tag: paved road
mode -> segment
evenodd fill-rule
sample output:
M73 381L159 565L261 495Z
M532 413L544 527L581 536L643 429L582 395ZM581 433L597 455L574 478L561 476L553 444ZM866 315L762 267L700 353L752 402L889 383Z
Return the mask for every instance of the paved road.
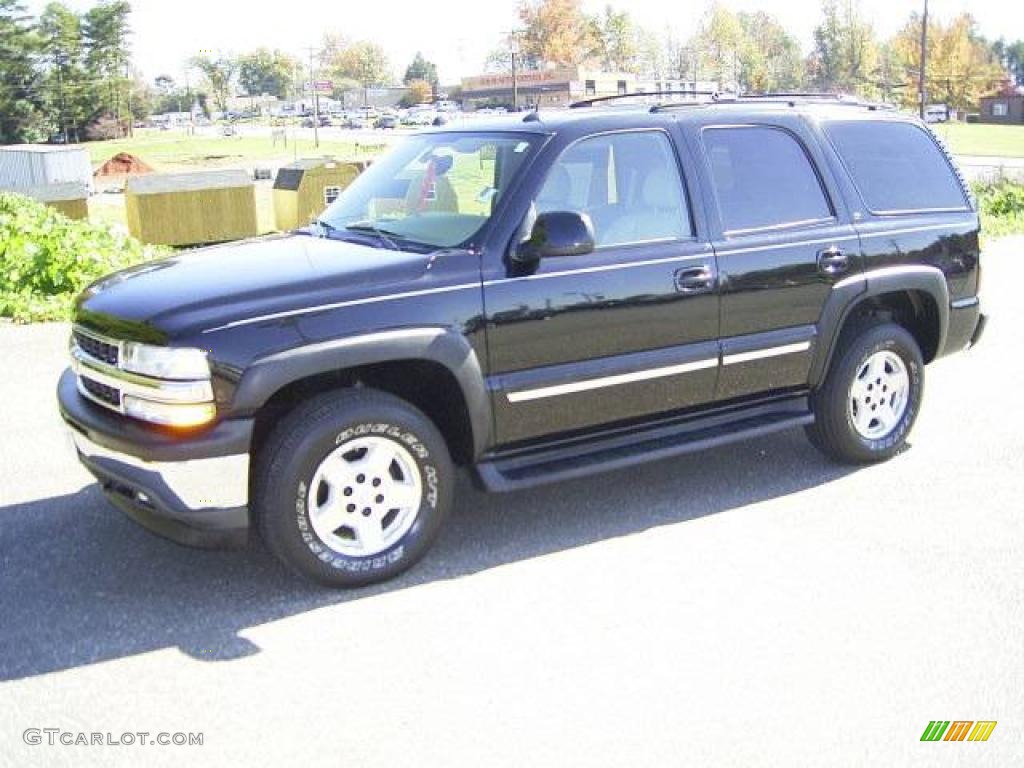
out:
M343 594L313 588L288 576L259 548L233 553L192 552L153 537L108 507L66 450L50 392L63 360L64 327L0 327L0 399L5 430L0 454L0 765L222 765L461 766L1012 766L1024 762L1024 415L1021 407L1024 237L991 247L985 267L984 302L994 318L982 347L929 368L926 402L909 450L887 464L855 471L827 464L794 432L690 457L537 491L487 498L464 484L454 518L425 563L392 584ZM204 732L204 746L26 746L24 729L50 727L69 732ZM998 720L989 743L923 743L918 740L930 719Z

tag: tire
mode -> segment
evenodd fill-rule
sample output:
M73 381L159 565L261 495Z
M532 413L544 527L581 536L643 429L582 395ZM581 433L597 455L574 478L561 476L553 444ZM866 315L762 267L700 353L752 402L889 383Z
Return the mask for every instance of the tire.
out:
M436 427L423 413L401 399L374 389L351 389L321 395L293 411L272 432L257 461L253 504L258 530L267 547L294 572L331 587L354 587L389 579L415 564L432 544L452 504L454 471L446 444Z
M844 332L824 383L811 395L811 405L816 421L805 429L812 444L832 459L845 463L862 464L887 460L902 449L919 412L924 390L924 363L918 343L907 330L892 322L867 319L857 322Z

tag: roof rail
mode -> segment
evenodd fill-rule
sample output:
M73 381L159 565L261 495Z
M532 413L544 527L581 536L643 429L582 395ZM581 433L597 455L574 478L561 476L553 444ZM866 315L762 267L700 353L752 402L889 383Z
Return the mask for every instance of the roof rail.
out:
M840 106L861 107L872 111L881 110L896 110L895 105L877 102L865 101L856 96L840 93L796 92L770 92L766 93L736 95L728 94L724 95L715 100L716 103L726 104L761 103L779 103L794 107L802 103L808 103L824 101ZM651 108L652 113L691 105L684 103L666 103L656 105Z
M888 110L895 109L895 105L865 101L856 96L833 92L771 92L740 95L728 92L689 90L657 90L659 91L635 92L590 98L571 103L569 108L584 108L621 100L655 96L692 97L703 97L702 101L662 101L651 106L650 111L655 112L707 104L741 104L745 102L782 103L794 107L799 103L822 101L826 101L839 105L861 107L871 110Z
M591 98L577 101L570 104L570 108L590 107L597 104L632 98L655 96L703 96L715 100L727 96L714 91L683 90L679 90L636 92L611 95Z

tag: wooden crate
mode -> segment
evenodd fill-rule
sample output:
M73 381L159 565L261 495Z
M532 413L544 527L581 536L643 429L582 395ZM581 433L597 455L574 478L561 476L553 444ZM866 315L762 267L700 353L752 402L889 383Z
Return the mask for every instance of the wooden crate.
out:
M244 170L224 170L178 174L155 174L131 178L127 182L125 196L128 226L131 234L145 243L171 245L188 245L229 241L255 236L258 232L254 183Z
M308 224L322 213L329 203L359 175L366 166L364 162L342 162L327 158L313 158L300 160L279 169L273 188L273 198L276 230L289 231Z

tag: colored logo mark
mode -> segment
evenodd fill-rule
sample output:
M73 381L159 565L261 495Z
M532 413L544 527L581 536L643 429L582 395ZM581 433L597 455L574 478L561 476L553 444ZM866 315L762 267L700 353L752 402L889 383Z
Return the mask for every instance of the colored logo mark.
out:
M930 721L920 740L925 741L987 741L998 721Z

